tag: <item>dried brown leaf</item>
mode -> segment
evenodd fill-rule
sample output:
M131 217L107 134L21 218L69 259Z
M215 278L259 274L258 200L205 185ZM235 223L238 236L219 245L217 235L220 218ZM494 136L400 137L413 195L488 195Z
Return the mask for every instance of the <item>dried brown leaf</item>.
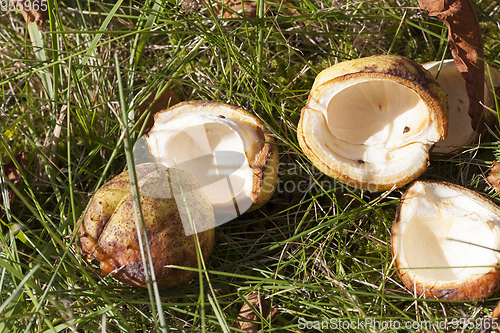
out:
M420 7L424 10L428 11L430 16L436 16L444 22L448 28L448 38L450 42L451 53L458 68L466 82L466 87L470 102L468 114L471 118L471 125L477 131L482 131L485 125L485 121L482 107L479 102L482 101L484 94L484 53L482 35L476 13L473 4L471 0L418 0Z
M500 320L500 301L499 301L496 306L493 312L490 321L491 319L491 323L490 328L497 329L500 333L500 326L499 328ZM493 332L493 330L490 331Z
M499 301L496 306L496 307L493 312L492 315L492 319L495 319L500 320L500 301Z
M261 321L257 313L256 314L249 305L245 303L240 310L238 317L238 324L239 328L247 332L255 332L261 329L260 326ZM269 321L277 315L277 309L272 309L270 301L266 299L261 295L257 293L253 293L245 297L253 307L265 318Z
M4 171L5 175L9 181L13 184L17 186L21 179L21 173L16 167L13 161L11 161L3 166ZM25 156L24 152L22 152L15 157L20 167L24 170L25 168ZM13 203L14 195L13 190L9 187L7 187L9 198L9 202ZM0 209L0 216L4 216L5 212L3 209Z
M490 168L489 175L487 176L487 180L495 190L495 191L499 191L500 189L500 163L496 161L495 160ZM499 316L500 314L500 308L499 310Z
M253 0L226 0L224 3L224 7L222 10L222 18L236 18L240 17L239 13L244 13L246 18L255 18L257 14L257 1ZM293 4L287 1L275 0L273 1L267 2L264 4L266 12L280 8L284 14L295 14L299 12L293 8ZM221 11L222 6L216 6L215 9L216 14L219 15Z
M28 1L22 0L18 0L17 2L23 16L26 22L30 23L32 22L36 22L37 26L41 29L46 21L47 21L49 17L48 10L48 0L34 0Z

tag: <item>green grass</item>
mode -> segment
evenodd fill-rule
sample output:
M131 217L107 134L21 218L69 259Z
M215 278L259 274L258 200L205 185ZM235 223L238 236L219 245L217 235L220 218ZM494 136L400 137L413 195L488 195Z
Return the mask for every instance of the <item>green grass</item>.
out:
M176 1L50 1L51 19L40 33L35 26L28 27L19 13L0 12L0 85L1 89L0 156L4 164L23 150L26 155L26 168L17 188L3 177L0 190L14 189L14 201L0 201L5 209L0 236L0 332L148 332L159 331L216 332L236 331L236 318L247 294L256 291L269 297L278 314L271 322L261 319L265 332L313 332L319 329L303 327L305 319L323 325L328 322L346 325L347 321L407 322L479 321L489 316L500 297L499 293L485 302L441 302L413 297L395 274L390 249L390 230L403 188L389 193L370 193L348 188L321 173L310 164L298 145L295 128L316 74L339 61L377 54L401 54L421 63L450 57L444 24L420 11L416 2L376 1L294 1L295 16L282 13L264 16L264 1L257 0L257 18L222 19L200 1L190 1L200 8L189 15ZM204 270L187 286L165 291L133 289L100 274L98 264L83 261L75 245L78 220L92 194L106 181L126 169L132 143L141 135L131 129L136 125L138 105L157 90L169 87L183 100L210 99L240 106L263 119L274 133L280 150L280 186L268 204L216 229L216 244ZM422 178L446 180L478 191L500 204L498 197L487 185L484 176L498 149L498 127L479 146L458 155L432 155L431 166ZM498 1L478 2L478 14L484 34L486 61L499 68ZM331 332L404 331L377 327L354 329L330 326Z

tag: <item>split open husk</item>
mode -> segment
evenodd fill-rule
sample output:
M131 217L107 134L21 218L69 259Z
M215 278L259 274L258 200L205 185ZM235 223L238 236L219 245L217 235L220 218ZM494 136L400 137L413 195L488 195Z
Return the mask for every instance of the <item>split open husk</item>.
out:
M429 151L434 143L447 136L447 99L446 94L429 72L420 65L401 56L380 55L343 62L322 71L317 77L310 92L308 101L302 111L297 133L299 143L304 152L314 165L324 173L353 187L375 191L381 191L402 186L418 177L428 166Z
M414 294L428 298L454 300L480 300L491 296L500 286L500 270L496 267L499 261L500 239L500 208L491 201L473 191L450 183L439 181L423 181L417 180L408 189L402 197L392 229L391 243L394 266L398 269L397 273L403 282Z
M469 98L467 94L465 79L459 71L453 59L426 63L422 66L427 69L437 80L440 85L446 92L448 96L448 105L449 109L448 118L448 136L443 140L437 142L433 150L436 152L448 153L458 148L474 143L477 139L478 133L474 130L471 124L471 119L468 113L469 107ZM491 123L496 118L495 114L486 108L495 109L495 103L493 89L498 89L500 85L500 72L495 68L490 65L488 73L488 68L485 68L485 72L484 95L483 102L486 107L484 111L485 123ZM493 80L493 88L491 82Z
M197 179L213 205L216 216L216 225L220 225L248 211L257 209L270 199L274 192L277 178L278 151L271 133L260 119L240 108L221 103L208 101L191 101L180 103L156 114L153 128L145 137L147 147L153 161L171 168L176 168L187 171Z

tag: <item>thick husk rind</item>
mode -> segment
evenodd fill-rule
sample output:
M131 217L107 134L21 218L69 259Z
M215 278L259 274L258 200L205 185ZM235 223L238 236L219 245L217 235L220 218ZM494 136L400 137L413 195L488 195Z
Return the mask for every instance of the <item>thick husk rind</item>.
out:
M82 253L101 261L101 272L106 275L116 270L114 278L130 285L142 288L147 288L137 231L128 171L125 171L101 187L88 205L87 213L80 218L79 238ZM167 265L174 265L197 268L197 260L195 236L186 236L175 200L172 196L161 192L170 191L170 175L167 169L150 163L138 165L136 169L137 177L142 188L141 193L155 193L158 198L140 194L140 200L158 287L162 289L174 288L190 281L198 273L191 271L167 267ZM191 206L198 208L193 213L193 220L215 224L213 210L208 199L197 192L196 197L190 196L191 190L200 187L192 176L180 171L178 175L187 194L186 198ZM204 260L207 260L213 246L215 230L212 228L197 234L200 244Z
M397 247L396 245L397 239L401 237L399 230L401 223L402 211L407 203L416 194L411 192L412 186L418 182L452 187L480 201L485 202L493 208L496 214L500 214L500 209L496 208L495 204L486 198L475 192L454 184L442 181L422 181L418 180L413 183L410 186L403 194L396 212L395 220L391 230L391 251L397 274L405 286L417 295L432 299L449 300L483 300L493 295L500 287L500 269L493 267L487 272L480 276L473 277L456 282L445 283L441 282L431 283L423 283L416 280L416 274L410 269L403 267L396 251Z
M320 170L329 176L353 187L373 191L384 191L396 187L400 187L419 177L427 168L429 164L427 151L425 158L419 161L420 165L415 165L415 170L411 173L402 173L398 175L382 175L383 181L366 178L355 177L345 172L346 168L340 163L328 163L319 144L310 139L314 136L311 134L323 125L314 114L316 110L310 106L319 103L319 99L329 86L349 80L365 79L369 78L375 80L388 80L402 85L416 92L419 97L424 101L430 111L429 116L441 140L447 136L447 118L448 114L447 95L432 76L420 65L404 57L396 56L378 55L339 63L321 72L315 80L306 105L302 110L297 132L298 140L303 151L313 164Z
M406 287L417 295L430 299L449 300L458 300L462 301L471 300L483 300L493 295L498 289L500 285L500 270L496 268L492 268L491 271L475 279L472 278L466 281L462 281L459 283L440 284L439 286L433 285L426 285L415 283L409 274L403 272L405 270L396 270L397 274Z
M252 147L245 147L246 155L253 174L252 179L252 190L250 194L250 198L253 202L248 212L259 208L271 198L274 193L278 176L277 171L279 160L278 148L274 143L274 139L271 132L260 119L241 108L235 106L213 101L198 100L182 102L170 108L157 113L155 117L155 123L166 122L184 113L193 113L194 116L198 112L209 112L222 117L241 122L251 127L257 138L252 144Z
M437 82L432 75L419 64L405 57L392 55L377 55L369 57L342 62L322 71L316 78L310 93L309 100L314 96L313 91L328 81L348 74L363 73L363 76L370 73L375 73L387 75L393 78L397 82L415 90L433 110L431 115L439 126L441 135L446 138L447 130L447 95Z
M410 173L402 173L393 176L386 174L381 174L382 181L373 179L375 177L360 178L346 172L346 168L340 163L328 163L328 158L325 158L320 144L310 139L314 131L323 126L313 114L318 111L310 109L306 106L302 111L297 130L298 142L303 151L313 164L321 171L327 175L340 181L352 187L377 192L389 190L394 187L398 188L419 177L429 166L429 156L427 153L425 159L419 160L419 165L412 165L417 171ZM379 78L387 75L374 73L370 75L374 78ZM351 74L338 79L342 80L347 77L356 74ZM447 127L439 127L446 133ZM440 134L442 138L446 134Z
M256 160L260 162L253 165L260 165L258 168L257 174L254 172L253 188L254 190L252 206L248 210L248 212L255 210L263 206L266 202L270 200L274 193L278 177L277 171L279 162L279 156L277 146L273 144L268 144L264 146L260 156ZM267 143L275 141L269 141L265 139Z

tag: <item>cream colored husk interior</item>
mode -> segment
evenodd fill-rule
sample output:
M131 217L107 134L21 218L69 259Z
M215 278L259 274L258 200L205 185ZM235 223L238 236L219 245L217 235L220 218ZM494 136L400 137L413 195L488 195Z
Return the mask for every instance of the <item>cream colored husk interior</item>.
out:
M395 242L396 259L398 268L412 268L413 279L422 282L427 282L432 284L453 282L481 276L491 270L491 266L497 265L499 258L498 252L493 249L500 249L500 219L497 208L453 187L444 186L438 183L425 183L417 182L412 186L403 203L398 227L396 231L398 237Z
M441 152L448 152L460 146L469 144L473 139L475 133L471 125L471 120L468 114L469 104L469 100L466 89L466 84L464 79L454 63L453 59L444 60L441 67L441 62L434 62L423 64L423 67L429 71L435 78L437 75L437 80L441 87L445 90L448 95L448 103L449 113L448 124L449 128L448 135L445 139L436 143L434 151Z
M467 93L465 80L459 71L453 59L447 59L442 62L438 61L423 64L423 67L429 71L437 80L439 84L446 92L448 96L448 105L449 111L448 124L449 128L448 135L445 139L436 143L433 151L446 153L458 148L472 143L476 134L471 125L471 119L468 114L469 106L469 98ZM495 108L491 82L496 86L500 84L500 73L495 67L490 67L490 71L485 67L484 105L493 109ZM491 72L491 80L489 74Z
M377 183L386 183L390 174L398 179L423 168L427 160L427 153L430 148L440 137L429 111L428 107L415 91L396 82L387 80L370 78L364 79L359 78L334 83L328 82L318 87L316 92L312 92L309 104L308 127L316 130L304 129L309 139L308 144L316 151L326 152L321 158L328 165L341 165L342 172L357 180Z
M153 130L149 133L147 140L152 154L158 162L168 167L185 170L196 178L218 212L230 213L234 208L236 202L240 214L244 212L251 206L252 201L249 197L252 190L252 173L247 157L248 150L257 139L248 126L235 120L225 118L213 113L200 111L193 113L181 113L166 121L157 121Z

